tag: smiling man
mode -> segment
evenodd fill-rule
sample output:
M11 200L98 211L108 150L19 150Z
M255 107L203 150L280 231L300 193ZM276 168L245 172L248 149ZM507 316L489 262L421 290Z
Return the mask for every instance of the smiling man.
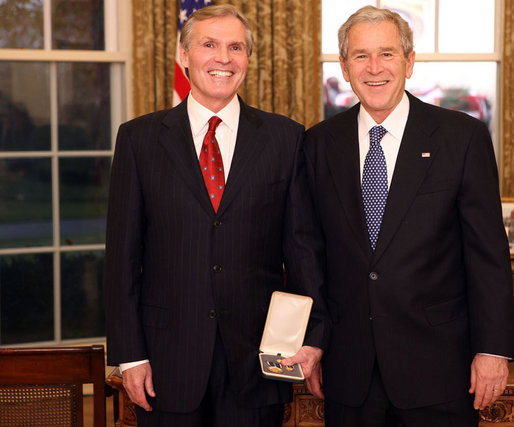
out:
M478 409L492 404L505 388L508 360L513 354L512 280L508 244L502 222L496 164L490 136L485 125L472 117L426 104L405 91L406 79L412 76L415 56L412 33L407 23L397 13L368 6L356 12L339 30L340 61L343 74L361 103L307 131L305 149L311 188L326 242L328 307L334 323L330 346L324 356L323 369L326 427L363 427L396 426L399 418L403 427L440 426L469 427L478 425Z
M248 22L232 5L206 7L193 13L181 32L180 57L190 76L191 91L186 101L175 108L146 115L123 124L119 130L112 170L107 229L105 275L108 363L121 365L125 389L137 406L138 426L225 426L236 427L281 426L284 403L291 399L291 384L262 378L258 360L259 344L272 291L284 289L284 264L288 273L286 291L310 295L315 303L304 346L294 358L302 365L307 380L317 384L318 363L328 339L327 324L319 293L323 281L322 240L316 225L307 185L302 147L304 128L286 117L260 111L245 104L236 94L246 75L253 42Z

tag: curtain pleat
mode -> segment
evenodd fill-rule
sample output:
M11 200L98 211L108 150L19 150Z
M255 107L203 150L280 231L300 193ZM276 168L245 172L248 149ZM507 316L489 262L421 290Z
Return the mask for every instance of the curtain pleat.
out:
M171 107L173 98L174 60L177 40L177 6L176 1L164 0L134 0L133 7L133 30L134 38L133 55L134 61L133 65L134 111L136 116L162 109Z
M504 39L502 69L501 82L502 105L501 122L502 120L501 155L500 169L501 173L501 190L503 196L510 197L514 197L514 154L513 145L514 131L513 127L514 101L514 7L514 1L510 0L505 0L504 27Z
M288 116L308 127L318 122L321 117L321 66L319 62L321 51L321 8L319 0L217 0L214 4L230 3L237 7L250 20L255 40L254 50L250 59L247 78L239 93L246 102L254 107ZM174 61L177 43L177 12L179 5L177 0L134 0L133 6L134 38L134 62L133 66L134 108L136 116L172 106L173 96Z

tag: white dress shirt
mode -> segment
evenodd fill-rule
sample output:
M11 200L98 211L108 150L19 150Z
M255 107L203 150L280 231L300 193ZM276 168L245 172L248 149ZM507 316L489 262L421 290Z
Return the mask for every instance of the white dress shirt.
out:
M222 121L218 126L216 130L216 137L221 152L226 182L229 174L236 143L240 111L240 104L237 95L221 110L217 113L212 112L193 98L192 94L189 94L187 101L187 110L196 153L199 159L204 137L207 132L209 124L209 119L213 116L218 116ZM123 363L119 365L122 372L127 369L149 362L147 359L138 361Z
M389 190L392 178L401 142L407 121L410 107L409 100L405 92L400 102L384 121L380 123L387 131L380 143L384 153L386 162L388 185ZM370 146L369 131L378 124L374 120L361 104L358 119L359 152L360 158L360 175L362 183L362 177L364 162Z
M195 147L199 159L204 137L207 132L209 119L213 116L218 116L222 121L218 126L216 130L216 139L220 148L225 174L225 181L227 180L235 148L236 143L240 112L240 106L238 98L236 94L229 103L221 110L216 114L197 102L190 93L187 100L187 109Z

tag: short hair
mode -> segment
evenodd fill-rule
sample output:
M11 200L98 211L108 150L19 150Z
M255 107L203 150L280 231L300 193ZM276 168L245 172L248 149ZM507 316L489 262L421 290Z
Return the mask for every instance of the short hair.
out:
M216 5L204 7L193 12L183 26L180 37L180 42L185 50L188 51L191 45L192 29L196 22L206 20L211 18L232 16L240 20L245 28L246 47L247 55L250 56L253 49L253 38L250 24L248 20L244 15L240 13L238 9L232 5L226 4L221 5Z
M346 62L348 51L348 39L350 29L355 25L361 23L366 23L377 24L383 22L392 22L398 29L405 58L412 52L414 47L413 40L413 33L407 22L397 13L387 9L380 9L373 6L365 6L350 16L346 22L340 27L338 32L339 46L339 54Z

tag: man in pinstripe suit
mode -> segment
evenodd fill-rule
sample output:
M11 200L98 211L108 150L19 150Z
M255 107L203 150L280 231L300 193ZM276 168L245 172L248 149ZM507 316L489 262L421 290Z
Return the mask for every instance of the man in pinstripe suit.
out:
M286 291L311 295L315 303L304 345L296 357L302 364L307 381L317 385L318 363L329 337L320 295L323 280L322 243L314 222L306 183L302 146L304 128L290 119L250 108L235 93L245 78L252 45L252 38L248 22L234 7L225 5L208 7L195 12L183 28L180 47L182 63L188 69L192 91L184 102L175 108L143 116L122 125L119 130L112 170L107 232L105 277L107 324L108 364L121 364L125 388L136 405L139 425L158 426L266 426L281 425L283 403L291 399L291 385L261 378L257 355L271 293L283 287L283 264L288 276ZM222 119L215 132L221 154L226 182L219 205L211 202L199 164L200 150L212 115Z

